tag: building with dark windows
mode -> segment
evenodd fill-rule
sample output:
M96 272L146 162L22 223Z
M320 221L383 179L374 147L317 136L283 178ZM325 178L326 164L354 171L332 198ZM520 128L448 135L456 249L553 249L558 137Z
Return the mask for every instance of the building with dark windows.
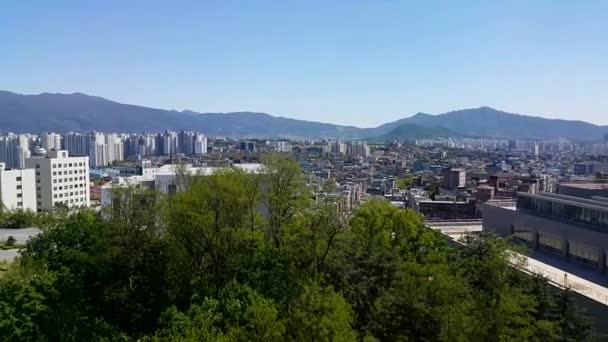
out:
M578 197L590 199L595 196L600 197L608 197L608 183L563 183L558 185L558 193L562 195Z
M503 236L513 236L534 248L562 255L564 258L575 261L594 267L603 272L607 267L606 255L608 251L608 199L596 196L592 199L549 193L532 194L519 192L515 203L511 206L497 206L490 202L483 206L483 230L491 230Z

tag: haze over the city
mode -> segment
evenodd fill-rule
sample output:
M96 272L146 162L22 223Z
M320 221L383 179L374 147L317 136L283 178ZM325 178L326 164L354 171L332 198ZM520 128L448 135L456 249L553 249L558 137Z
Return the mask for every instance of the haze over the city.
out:
M29 94L45 92L83 92L124 102L169 109L189 109L202 112L258 111L294 118L370 127L419 112L440 113L456 109L489 106L503 110L552 118L579 119L598 124L608 124L608 99L606 92L608 45L608 3L603 1L569 2L542 1L480 2L475 1L389 2L370 1L244 2L208 1L63 1L43 2L4 1L0 13L0 39L2 46L0 89Z

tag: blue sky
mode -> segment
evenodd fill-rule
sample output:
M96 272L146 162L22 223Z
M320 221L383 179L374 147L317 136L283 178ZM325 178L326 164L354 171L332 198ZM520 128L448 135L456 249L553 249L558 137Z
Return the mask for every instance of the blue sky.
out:
M84 92L123 102L170 109L189 109L204 112L257 111L296 118L362 126L373 126L420 112L437 113L457 109L487 106L509 111L558 118L578 119L608 125L608 1L337 1L117 1L39 1L5 0L0 2L0 89L23 93L58 92Z

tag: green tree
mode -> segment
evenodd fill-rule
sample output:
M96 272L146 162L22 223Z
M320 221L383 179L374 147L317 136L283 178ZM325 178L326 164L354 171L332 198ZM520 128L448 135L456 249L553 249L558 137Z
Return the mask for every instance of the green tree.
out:
M302 292L290 306L287 327L288 339L292 341L303 341L305 340L318 342L329 341L356 341L356 332L352 329L353 318L351 308L343 297L333 291L329 288L324 288L313 282L312 284L304 286Z
M297 163L289 157L282 155L268 155L263 158L264 170L264 204L267 212L268 222L267 237L277 248L281 248L281 242L283 230L286 226L292 220L294 216L307 206L310 200L310 194L305 186L302 171Z
M411 188L413 184L413 178L410 176L406 177L404 177L397 179L396 186L398 189L403 190Z

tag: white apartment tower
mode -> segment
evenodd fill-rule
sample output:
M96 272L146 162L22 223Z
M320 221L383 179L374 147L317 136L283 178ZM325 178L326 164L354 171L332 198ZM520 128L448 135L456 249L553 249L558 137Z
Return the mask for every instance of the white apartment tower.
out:
M194 142L194 153L195 155L199 155L206 154L207 152L207 137L202 134L198 134L196 135L196 139Z
M24 168L25 161L30 155L30 136L25 134L16 135L10 132L9 134L0 138L0 162L4 162L7 168L14 169L19 169Z
M46 132L48 133L43 133L40 137L41 147L42 147L48 151L53 150L57 150L61 149L61 135L51 132Z
M90 207L89 176L89 157L70 157L67 150L56 150L54 151L49 151L46 156L33 157L26 160L26 164L28 168L34 168L36 173L36 181L37 207L39 211L44 210L52 210L56 205L61 204L71 208L84 207Z
M37 210L36 187L36 178L34 169L6 170L4 163L0 163L0 204L4 209L13 210L19 209L35 211Z

